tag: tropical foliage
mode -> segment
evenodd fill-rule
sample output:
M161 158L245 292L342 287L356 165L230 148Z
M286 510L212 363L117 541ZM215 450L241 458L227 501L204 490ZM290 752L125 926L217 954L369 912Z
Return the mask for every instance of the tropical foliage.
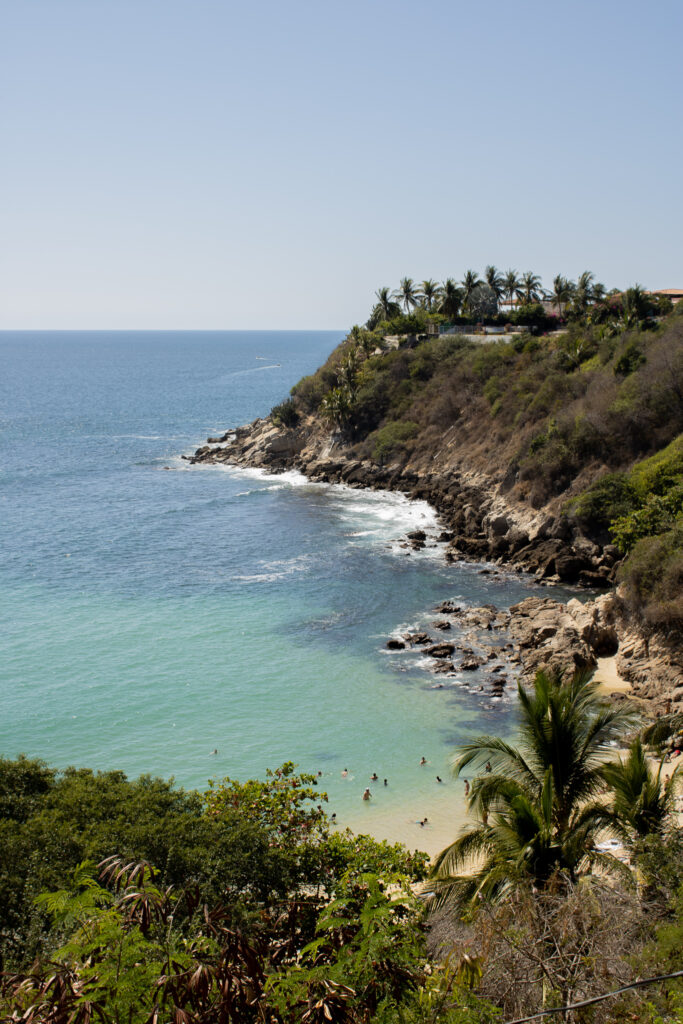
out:
M598 686L586 673L577 673L565 683L558 674L538 672L531 693L518 685L518 701L520 714L519 745L513 746L498 737L482 736L463 746L454 768L457 773L480 769L469 796L469 806L477 815L478 823L453 842L437 859L429 887L436 906L448 900L502 899L525 877L541 890L560 872L573 884L601 858L596 848L596 838L613 823L606 807L598 798L605 779L606 742L629 720L626 711L605 704L598 694ZM475 857L481 857L481 864L472 874L457 873Z

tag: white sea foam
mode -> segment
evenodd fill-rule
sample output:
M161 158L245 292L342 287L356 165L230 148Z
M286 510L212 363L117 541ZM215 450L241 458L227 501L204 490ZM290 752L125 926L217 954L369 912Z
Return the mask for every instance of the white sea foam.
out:
M231 578L236 582L247 583L271 583L287 578L297 573L306 572L313 561L312 556L302 555L291 559L281 560L275 560L268 562L260 562L260 568L264 571L251 574L235 575Z

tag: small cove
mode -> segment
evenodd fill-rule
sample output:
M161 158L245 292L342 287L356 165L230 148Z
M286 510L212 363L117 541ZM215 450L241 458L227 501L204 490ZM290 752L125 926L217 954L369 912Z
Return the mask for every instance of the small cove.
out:
M2 720L0 753L36 755L59 767L74 765L175 777L179 785L203 788L209 777L256 777L290 758L319 776L341 823L429 848L451 833L462 811L462 786L448 772L454 745L481 731L514 732L514 710L509 696L494 702L462 684L433 689L434 679L409 658L386 652L386 639L399 628L420 628L435 617L431 610L447 597L465 605L507 605L538 591L533 582L509 574L483 575L476 565L447 566L438 547L412 554L399 547L398 540L416 526L437 531L433 510L398 495L311 483L296 474L270 475L248 470L190 467L180 459L210 435L267 413L296 380L322 363L341 335L333 332L97 333L1 334L3 455L0 494L3 539L0 583ZM381 778L369 806L360 799L373 771ZM416 824L427 814L427 830Z

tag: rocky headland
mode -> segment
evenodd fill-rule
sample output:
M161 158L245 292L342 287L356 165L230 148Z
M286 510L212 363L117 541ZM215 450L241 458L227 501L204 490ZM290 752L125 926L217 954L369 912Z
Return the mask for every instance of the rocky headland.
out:
M372 460L355 458L342 438L313 415L294 427L279 426L269 417L210 439L188 459L193 463L223 463L280 472L296 468L312 480L365 488L399 490L413 499L427 500L439 513L442 528L438 539L445 544L446 559L478 561L532 574L541 585L568 584L603 593L589 600L572 599L565 604L548 596L531 597L506 610L491 607L461 610L447 601L435 611L442 617L432 625L436 633L411 635L389 641L389 649L420 645L432 659L436 675L478 669L504 652L504 659L488 673L486 689L499 696L506 682L505 664L516 664L523 677L530 678L540 668L595 668L600 658L615 656L618 673L630 686L630 696L651 716L683 711L683 656L676 638L663 631L646 630L630 615L615 584L620 552L611 544L599 544L586 537L553 501L538 510L512 496L508 482L499 474L486 472L478 453L443 437L437 451L417 451L413 457L381 465ZM455 646L444 636L454 622L473 631L501 637L497 647L485 644L462 649L460 661L454 664ZM427 539L419 531L405 538L405 546L420 551Z

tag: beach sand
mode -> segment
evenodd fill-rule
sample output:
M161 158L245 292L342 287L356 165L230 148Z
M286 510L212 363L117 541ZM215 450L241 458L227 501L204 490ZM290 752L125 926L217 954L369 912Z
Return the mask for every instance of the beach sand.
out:
M629 682L621 677L618 672L616 663L617 657L615 656L602 658L598 659L598 664L594 674L594 679L601 684L602 690L606 693L620 692L627 693L631 693L631 687Z
M339 827L350 827L354 832L367 834L392 842L402 842L408 849L425 851L433 858L459 835L461 829L468 821L462 781L450 778L430 796L423 795L419 800L397 807L383 808L381 788L377 790L377 796L360 807L357 813L339 819ZM423 827L418 823L426 817L429 822Z

